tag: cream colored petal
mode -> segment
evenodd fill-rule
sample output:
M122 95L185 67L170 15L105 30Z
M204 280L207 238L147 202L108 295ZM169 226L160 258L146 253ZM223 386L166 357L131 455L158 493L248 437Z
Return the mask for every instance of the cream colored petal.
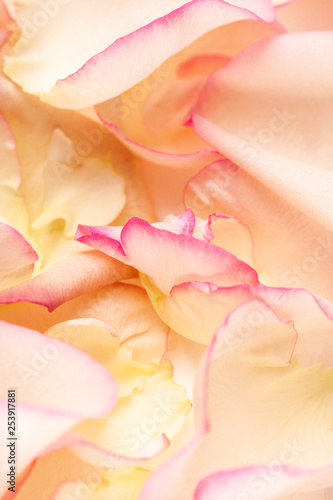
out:
M191 408L191 404L187 397L185 389L174 382L170 365L166 365L146 380L142 389L135 390L131 396L120 399L115 409L106 419L97 421L90 421L76 427L76 432L94 443L107 449L118 455L134 459L138 459L153 454L150 450L154 449L154 442L158 443L163 434L170 440L180 429L184 422L185 417Z

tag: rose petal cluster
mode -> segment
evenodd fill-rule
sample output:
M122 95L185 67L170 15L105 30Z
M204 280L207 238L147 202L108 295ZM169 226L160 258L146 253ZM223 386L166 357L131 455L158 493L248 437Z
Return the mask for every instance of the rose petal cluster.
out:
M140 0L0 0L0 494L1 500L227 500L327 500L333 497L333 296L331 280L333 269L333 59L333 10L328 0ZM15 391L16 453L12 469L8 457L8 391Z

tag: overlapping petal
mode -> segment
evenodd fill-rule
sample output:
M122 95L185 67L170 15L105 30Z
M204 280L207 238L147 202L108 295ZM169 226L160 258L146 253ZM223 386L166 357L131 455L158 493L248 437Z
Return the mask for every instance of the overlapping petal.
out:
M2 322L0 331L1 339L2 374L1 381L1 418L2 422L1 431L1 463L5 463L6 446L4 444L6 440L7 404L7 389L16 389L16 409L17 413L20 459L18 465L18 472L22 471L30 462L65 431L83 419L106 415L114 406L117 394L116 386L110 373L86 354L57 340L52 341L37 332L11 324ZM1 489L6 485L6 479L5 474L2 480ZM39 433L33 431L38 427ZM62 390L66 385L66 391Z
M226 251L212 244L197 239L187 234L176 234L167 230L156 228L139 218L132 218L123 228L109 227L97 227L79 226L76 236L77 240L98 249L119 260L134 267L144 274L152 278L153 282L164 295L169 294L171 287L184 281L197 280L206 281L212 279L219 284L230 285L240 283L257 283L257 275L252 268Z
M94 289L96 289L119 280L128 278L133 276L133 271L127 266L103 255L96 254L93 252L83 252L64 256L62 260L31 279L9 288L0 292L0 304L11 304L15 302L27 301L45 306L51 311L62 304Z
M250 301L235 309L215 335L204 357L197 379L197 390L194 405L197 418L197 436L191 443L153 474L143 489L139 499L153 499L159 485L169 483L161 498L167 500L178 496L184 498L207 498L208 491L213 499L217 492L231 498L236 494L244 494L251 498L263 493L281 499L292 493L324 489L331 486L332 444L331 434L332 416L330 411L332 356L327 356L325 362L317 342L322 344L327 332L320 327L312 333L295 329L294 322L282 322L269 307L256 301ZM259 308L265 312L260 322L254 320ZM241 327L246 321L247 332Z
M232 2L228 3L220 0L195 0L188 2L181 0L164 1L158 3L147 0L140 5L133 0L118 3L99 1L93 5L89 2L82 3L76 0L70 2L57 0L46 5L43 9L38 2L20 2L16 7L16 20L22 31L20 40L6 61L5 72L27 92L39 93L43 100L60 107L81 108L106 100L119 94L143 79L155 69L165 60L207 32L223 24L242 19L261 17L267 21L274 21L274 10L270 2L264 0L250 1L247 6L251 13ZM129 72L127 63L129 54L133 61L140 61L140 64L133 64ZM59 41L58 35L61 29L63 34ZM36 67L35 60L40 61ZM89 32L95 35L90 37Z
M0 239L1 243L0 250L0 290L14 285L30 278L34 269L34 263L38 260L38 256L32 247L20 232L0 220Z
M248 20L228 19L229 6L225 4L225 25L208 33L158 67L155 71L142 81L119 96L98 105L96 111L103 121L128 148L146 161L162 166L193 169L197 166L204 166L218 156L209 149L208 145L198 137L188 125L191 111L199 94L203 87L208 76L218 69L223 67L239 52L258 40L284 31L279 25L252 20L252 13L247 10Z
M83 318L54 325L44 334L51 338L63 340L88 354L111 372L119 388L118 394L119 399L115 408L106 418L99 420L90 420L82 423L74 429L76 435L71 446L78 446L78 454L88 460L96 461L96 457L103 456L103 449L119 459L120 466L149 457L167 446L167 440L180 430L185 416L191 408L185 389L174 382L171 363L161 365L148 360L151 356L147 345L145 360L139 360L142 356L136 345L131 344L131 338L125 341L124 336L113 331L105 324L98 320ZM154 358L154 345L152 354Z
M333 26L333 8L332 3L328 0L320 0L316 1L312 0L296 0L289 2L283 2L281 6L277 9L277 19L286 27L288 31L299 31L332 30Z
M205 218L215 211L231 214L236 217L241 218L248 228L251 234L253 249L253 260L252 265L257 271L262 282L268 285L291 287L303 287L331 299L333 298L329 274L332 263L333 239L332 231L315 221L291 203L285 201L274 192L274 185L267 186L241 168L227 160L223 160L210 165L189 181L184 194L185 205L194 211L197 216ZM240 242L241 248L245 249L244 237ZM235 235L231 235L229 241L236 242Z
M333 43L332 32L310 32L279 35L260 42L236 57L228 66L214 74L201 95L193 120L196 132L211 145L274 192L281 199L317 222L332 230L332 175L331 166L332 144L330 131L332 127L332 64L323 56ZM311 119L315 111L316 120Z
M149 217L152 211L140 181L140 176L130 155L101 126L81 115L60 110L55 111L32 97L23 94L3 76L0 81L2 97L0 108L5 118L1 118L0 126L1 140L1 191L0 216L21 232L39 256L32 280L27 280L1 293L1 303L6 304L18 301L29 301L46 305L50 310L86 292L133 275L127 268L114 261L86 252L84 247L74 242L72 237L79 222L85 220L96 223L108 223L117 218L121 222L137 212ZM38 148L34 145L38 139Z

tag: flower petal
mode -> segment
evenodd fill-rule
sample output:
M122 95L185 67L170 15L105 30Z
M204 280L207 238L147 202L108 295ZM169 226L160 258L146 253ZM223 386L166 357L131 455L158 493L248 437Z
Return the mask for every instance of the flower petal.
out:
M67 301L71 300L90 291L122 279L133 277L134 271L123 264L107 257L96 252L83 252L69 255L56 264L30 280L0 292L0 304L9 304L22 301L27 301L46 306L51 311Z
M309 471L300 469L290 466L282 466L275 476L273 469L269 467L251 467L240 469L218 472L202 480L199 484L194 495L194 500L219 500L222 494L224 500L233 500L236 498L254 498L254 495L265 495L265 500L269 500L286 499L286 495L292 495L292 499L296 499L295 492L299 488L299 484L306 483L317 482L318 478ZM321 491L316 490L313 494L315 499L319 499ZM302 498L308 499L308 495L302 491Z
M156 369L156 373L147 377L141 389L135 389L132 395L119 399L116 407L108 417L102 420L87 421L77 426L74 431L98 446L106 449L119 456L141 461L143 457L149 457L155 454L157 449L161 451L161 438L166 437L169 441L182 427L185 417L191 408L191 403L188 399L185 389L174 382L170 363L160 369Z
M17 391L16 407L19 442L19 451L18 472L23 471L30 461L65 431L83 419L105 415L113 408L116 398L116 386L108 371L85 354L59 341L49 339L35 331L7 323L1 322L0 336L2 348L1 353L1 364L3 368L1 386L1 419L4 423L1 427L1 442L7 439L5 433L7 417L7 389L13 389ZM1 462L5 460L6 447L2 446ZM1 485L1 489L6 485L4 476ZM62 391L65 385L67 391ZM34 432L38 427L38 433Z
M333 8L332 3L328 0L295 0L290 2L283 2L286 4L277 9L277 18L288 31L306 31L333 30Z
M331 137L332 121L332 105L331 92L333 81L332 63L322 56L333 46L333 32L310 32L279 35L258 43L234 58L228 66L214 74L201 95L193 120L195 129L201 137L224 155L276 193L280 198L319 223L333 230L332 207L333 191L331 158L333 153ZM311 119L315 111L316 120ZM306 53L307 63L303 64Z
M194 211L197 216L206 218L213 212L227 213L242 219L251 232L254 263L242 258L256 269L262 282L268 285L299 287L305 288L333 300L331 283L329 278L333 265L332 255L333 251L333 233L289 203L274 192L274 186L267 187L253 176L227 160L222 160L207 167L189 181L184 194L185 205ZM225 247L240 258L240 254Z
M34 264L39 258L37 254L33 248L19 231L8 225L0 221L0 290L10 287L30 278L34 269Z
M4 118L0 115L0 159L1 163L0 180L0 217L5 219L20 230L26 233L27 229L27 214L19 188L21 181L21 174L17 156L15 150L15 139L9 125Z
M152 286L148 279L142 280L152 303L161 319L176 332L191 340L205 344L209 343L215 331L233 309L249 300L260 300L270 305L277 314L285 321L295 321L297 331L307 331L310 339L312 333L320 330L323 337L321 343L317 345L318 351L318 358L326 361L331 359L322 346L331 345L329 333L330 329L330 322L333 317L333 311L330 303L324 301L319 297L301 289L285 289L261 286L253 286L241 285L222 288L212 283L194 282L183 283L172 288L169 297L161 297L159 292ZM262 321L264 317L258 310L258 315L254 315L254 321ZM313 347L308 352L308 356L315 351Z
M69 498L75 498L78 492L85 492L87 496L87 500L103 500L106 498L109 500L118 500L123 498L127 500L137 500L138 496L143 485L151 473L147 470L136 468L120 469L110 473L105 473L103 479L103 485L98 485L88 484L83 482L79 483L69 482L61 486L57 491L52 500L65 500Z
M158 485L168 482L169 487L164 489L161 499L168 500L174 497L191 500L199 482L204 479L196 494L216 493L207 489L215 483L204 478L220 469L217 477L228 480L218 499L224 492L227 499L231 493L247 494L246 498L255 498L263 492L275 492L274 488L289 486L280 494L292 493L324 488L332 485L331 469L332 465L332 444L331 432L332 412L326 410L330 407L332 369L321 364L310 368L299 365L293 356L299 357L298 343L307 343L308 335L297 334L292 322L283 323L264 303L247 302L232 312L214 337L202 361L197 379L197 389L194 407L197 413L197 435L190 444L153 474L144 487L140 499L150 500L156 495ZM266 312L260 322L250 320L250 316L259 308ZM247 483L247 471L239 467L252 467L251 482ZM245 320L249 330L240 338L239 332ZM317 339L312 333L313 346L316 350ZM294 470L300 467L310 467L311 470ZM309 428L319 431L308 433ZM238 446L240 434L242 446Z
M168 231L155 228L140 218L132 218L123 228L105 227L89 227L80 225L77 232L76 239L81 242L97 248L105 253L133 266L141 272L153 278L154 282L161 292L166 295L175 284L191 280L208 280L212 278L215 282L229 285L242 282L257 283L257 276L253 269L229 253L214 245L184 234L175 234Z
M37 1L20 3L17 7L16 18L23 35L6 61L5 72L27 92L42 94L43 100L60 107L82 108L115 96L134 85L153 71L165 60L207 32L223 24L242 19L261 17L269 22L274 21L274 10L270 2L263 0L249 0L247 7L249 11L220 0L194 0L190 2L183 0L169 0L156 3L146 0L144 4L130 0L116 4L98 0L94 5L74 0L70 2L53 3L43 10ZM129 73L127 68L128 54L141 64L135 64ZM117 68L117 78L114 77L114 68ZM60 26L63 35L59 40ZM94 36L88 36L93 30Z
M125 206L124 180L113 171L109 158L103 161L96 159L89 159L83 160L82 165L66 169L65 164L57 163L56 153L75 149L70 140L58 129L53 133L49 150L49 157L43 169L43 212L33 221L32 228L38 229L62 217L65 221L65 235L69 237L74 235L78 224L83 221L100 221L100 225L112 222ZM59 172L59 168L63 169L63 176Z

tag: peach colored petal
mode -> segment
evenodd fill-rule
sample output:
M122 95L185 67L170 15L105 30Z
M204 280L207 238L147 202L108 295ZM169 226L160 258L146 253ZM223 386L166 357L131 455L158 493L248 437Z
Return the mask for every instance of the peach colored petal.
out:
M90 355L93 359L107 368L112 374L119 388L119 397L129 396L135 388L142 387L145 380L155 372L154 366L147 363L138 362L132 350L129 346L120 345L122 339L104 323L98 320L89 318L82 318L56 324L45 332L48 337L63 341ZM146 357L149 358L148 352Z
M253 498L253 495L259 495L264 494L265 500L286 500L289 494L295 499L299 487L304 488L303 483L308 484L311 489L318 482L318 478L310 471L288 466L282 466L277 476L272 475L272 469L268 467L252 467L218 472L207 477L199 483L194 495L194 500L220 500L222 495L224 500L233 500L236 498ZM314 499L318 499L322 490L317 490L312 493ZM311 499L311 492L309 498L306 492L302 492L302 498ZM269 478L265 480L261 478ZM325 471L326 474L330 471Z
M207 164L207 159L210 164L210 157L204 155L199 162L192 156L187 156L186 166L182 167L178 160L175 164L169 159L170 166L166 166L156 163L152 163L141 158L137 158L137 163L144 177L148 191L153 203L156 215L154 220L163 220L170 214L180 215L184 211L183 198L183 191L189 179L197 174L201 170L202 166ZM222 157L217 153L213 153L213 161ZM177 168L170 168L171 165L178 165Z
M228 66L214 74L201 95L194 117L194 127L198 134L211 145L273 191L283 200L326 227L333 229L332 210L332 182L331 159L333 151L330 131L332 127L331 91L333 80L332 64L324 56L333 44L333 34L329 32L281 34L258 43L234 58ZM312 120L314 112L317 120Z
M191 341L171 330L168 335L168 339L167 348L164 357L164 359L170 360L172 364L174 373L173 375L176 382L184 386L188 395L191 400L193 399L193 395L195 375L201 358L205 352L206 346L196 342Z
M221 25L242 19L255 19L262 18L271 23L274 19L274 10L270 2L263 0L249 0L247 10L221 0L193 0L189 2L182 0L165 1L157 3L148 0L142 5L130 0L117 4L107 4L101 0L93 5L87 4L83 5L74 0L63 4L53 3L50 12L43 10L37 2L21 2L16 10L16 19L24 34L6 61L5 72L27 92L39 93L43 100L61 107L82 108L115 96L134 85L153 71L165 60L207 32ZM128 53L135 60L142 63L133 65L129 73L127 66ZM114 67L118 68L116 79L114 75ZM63 35L59 40L59 25ZM92 29L95 37L88 36ZM78 8L81 14L79 20L77 16ZM117 24L111 21L117 17ZM132 16L127 16L130 8ZM59 42L65 51L60 49ZM35 60L40 61L37 67ZM33 63L34 70L30 71Z
M104 163L104 179L109 186L112 178L117 184L118 176L122 177L125 187L126 204L119 217L125 218L125 222L135 214L152 219L154 215L139 171L132 156L113 136L105 127L81 114L52 108L41 102L34 97L23 93L12 82L0 76L0 111L11 128L13 136L10 143L6 142L2 144L10 144L12 161L19 161L22 177L21 190L31 222L35 220L43 213L43 202L45 187L45 170L53 176L57 189L53 196L61 196L58 191L65 188L67 181L73 183L73 177L80 178L79 169L87 170L94 161L100 174ZM112 165L114 173L105 171L106 158ZM116 214L113 206L113 215L110 212L113 203L109 203L108 215L112 217ZM53 226L47 231L52 234ZM81 200L81 210L85 207ZM15 146L17 158L13 152ZM89 192L89 197L93 197L93 193ZM15 221L8 221L16 226ZM38 142L38 148L34 147Z
M25 233L27 229L27 215L21 195L19 191L21 180L21 175L18 160L15 149L15 140L11 128L4 118L0 114L0 159L1 163L0 180L0 217L4 219Z
M233 216L215 212L208 215L207 221L202 221L200 228L198 227L203 239L212 243L228 251L239 259L254 267L253 262L253 242L251 233L247 225L245 224L239 219ZM199 238L198 233L195 233L195 237Z
M244 282L256 284L257 280L256 274L253 269L229 253L218 247L185 234L175 234L165 230L156 229L140 218L132 218L123 228L105 227L95 227L79 226L76 236L76 240L98 249L123 262L131 265L143 273L153 278L154 282L161 292L167 295L173 286L182 282L192 280L205 280L213 279L218 283L229 285Z
M333 6L331 0L295 0L291 2L286 2L277 9L277 20L290 31L306 31L333 30Z
M34 269L34 264L39 258L36 252L20 232L0 220L0 290L10 287L30 278Z
M7 439L5 421L7 417L7 389L16 389L17 427L19 458L17 465L19 473L47 446L65 431L83 419L106 415L115 404L117 389L110 373L87 355L57 340L51 340L37 332L1 321L0 335L2 348L1 353L2 374L1 409L1 442ZM6 447L2 446L1 462L5 461ZM4 477L1 487L6 486Z
M194 175L193 170L204 166L218 158L218 154L210 149L192 130L189 119L191 111L207 77L215 70L226 65L229 60L249 45L260 39L281 32L279 25L252 20L245 20L239 22L228 24L209 32L189 46L166 61L155 71L142 81L121 95L96 106L97 112L103 122L131 151L142 159L142 168L145 172L148 188L157 206L165 193L165 184L171 175L169 168L190 169L189 175ZM173 196L176 180L182 181L182 172L172 172L173 188L168 189L169 197ZM168 213L177 212L171 208Z
M15 15L15 0L1 0L1 3L5 8L7 12L7 15L10 16L11 19L14 19Z
M46 226L55 220L62 218L65 222L64 236L70 237L74 235L79 222L85 221L100 221L100 224L107 224L113 221L120 213L124 207L126 199L124 191L125 187L124 179L115 173L108 157L102 160L94 158L82 158L82 165L70 168L66 166L66 162L60 163L61 157L67 151L74 151L74 145L59 128L53 132L51 139L48 158L42 171L43 181L43 194L42 211L35 219L32 224L32 229L39 229Z
M16 495L17 500L50 500L61 483L67 481L85 481L89 484L101 482L104 472L102 467L97 467L80 460L76 457L67 449L62 449L38 458L33 468Z
M141 287L124 283L115 283L95 290L91 290L87 293L65 303L51 313L43 306L26 302L14 303L0 307L0 319L25 326L43 332L54 325L79 318L94 318L104 322L118 335L122 343L131 347L137 360L142 362L159 363L166 350L168 327L159 318L152 306L146 293ZM64 332L63 340L69 342L71 335L71 327Z
M159 293L146 278L143 282L152 303L162 320L176 332L193 341L208 344L217 328L232 310L245 302L249 300L259 299L268 304L276 311L278 315L286 321L294 320L298 331L307 331L309 336L319 329L323 337L321 343L316 346L323 360L329 362L330 356L322 346L332 345L329 334L330 328L330 322L333 317L333 311L330 303L304 290L298 289L285 289L260 286L252 286L242 285L223 288L211 283L193 282L183 283L172 288L169 298L161 298ZM259 308L252 321L261 321L265 318ZM310 352L314 352L313 346ZM245 333L247 328L245 324Z
M137 463L152 457L167 447L170 441L180 430L192 406L183 387L174 382L172 374L172 368L170 364L155 368L156 372L152 376L147 376L142 386L134 389L131 395L120 398L115 408L110 415L102 419L83 422L75 427L75 432L98 447L122 458L127 462ZM91 451L88 450L85 460L91 460Z
M136 468L130 468L115 471L111 473L105 473L103 477L103 484L98 485L90 484L83 482L68 482L63 484L56 492L52 500L65 500L74 497L81 492L89 495L89 500L103 500L106 498L109 500L118 500L121 498L128 500L136 500L143 485L148 478L150 474L148 470Z
M189 181L184 193L185 205L193 210L198 217L206 218L214 211L227 213L240 218L247 224L252 236L254 262L249 262L256 269L262 282L278 286L303 287L331 299L333 298L331 283L329 278L332 267L333 239L332 232L316 222L292 204L285 201L274 192L274 186L266 186L244 170L226 160L211 164ZM237 252L229 250L240 258Z
M46 306L51 311L67 301L71 300L90 291L114 282L131 277L135 274L129 267L106 256L95 252L85 252L66 256L61 261L30 280L0 292L0 304L9 304L22 301L27 301Z
M228 497L231 493L246 494L248 499L285 485L289 487L273 498L286 500L284 494L324 489L332 485L331 471L332 463L331 459L330 414L325 411L326 399L331 397L329 374L332 370L320 364L309 369L299 367L292 356L299 356L298 344L308 343L307 331L298 334L291 323L284 323L265 305L254 302L247 302L232 313L215 335L202 361L197 380L197 396L193 402L197 413L197 435L192 442L152 475L141 493L140 500L154 499L162 484L169 484L158 497L165 500L177 497L192 500L194 492L201 495L216 492L208 489L215 483L206 476L220 470L215 477L220 480L218 491ZM293 411L293 406L300 401L293 393L298 391L301 398L307 398L310 387L314 392L308 403L314 407L309 412L305 404L303 412ZM249 321L249 312L256 311L258 306L266 311L264 319L260 322ZM302 420L316 418L319 432L307 433ZM250 330L240 338L236 335L244 317ZM229 470L240 466L253 467L250 482L241 480L246 477L246 469ZM312 346L317 350L317 331L311 334ZM260 405L264 401L272 407L266 412ZM286 385L285 390L274 392L281 383ZM315 388L317 383L325 385L316 393ZM290 399L289 404L283 404L280 397ZM304 463L311 466L311 470L304 470ZM292 372L295 376L294 381L288 380ZM230 482L231 474L239 480ZM305 376L311 384L300 380ZM295 423L296 428L288 434ZM301 463L303 470L297 469ZM269 438L263 436L267 431ZM203 483L198 487L201 478ZM307 390L303 390L304 382Z
M104 125L115 135L122 144L128 148L131 152L144 160L144 161L149 162L156 166L164 166L170 168L184 168L186 169L202 167L211 162L220 158L220 154L217 152L204 147L192 153L168 153L150 148L127 138L119 129L116 125L108 122L100 116ZM194 140L199 141L194 135Z
M98 466L94 466L81 461L67 450L62 450L38 459L28 478L22 486L20 491L16 494L17 500L51 500L63 500L71 498L89 498L88 495L101 494L103 499L106 495L125 495L122 497L116 496L117 499L124 498L129 499L128 495L134 489L134 485L130 480L131 476L138 481L136 486L145 481L150 472L141 468L139 469L129 468L114 470L111 465L108 469L103 468L104 464L102 463ZM101 498L92 496L92 498Z
M223 66L240 51L258 40L282 32L282 28L276 24L269 24L253 20L247 20L225 25L208 33L185 49L168 60L144 80L121 95L98 105L96 109L103 123L115 134L117 138L137 156L139 167L143 174L150 196L153 201L157 218L161 220L170 213L179 214L182 210L182 193L188 179L197 173L202 167L219 158L219 154L213 150L194 133L189 118L196 99L206 79L213 70Z

